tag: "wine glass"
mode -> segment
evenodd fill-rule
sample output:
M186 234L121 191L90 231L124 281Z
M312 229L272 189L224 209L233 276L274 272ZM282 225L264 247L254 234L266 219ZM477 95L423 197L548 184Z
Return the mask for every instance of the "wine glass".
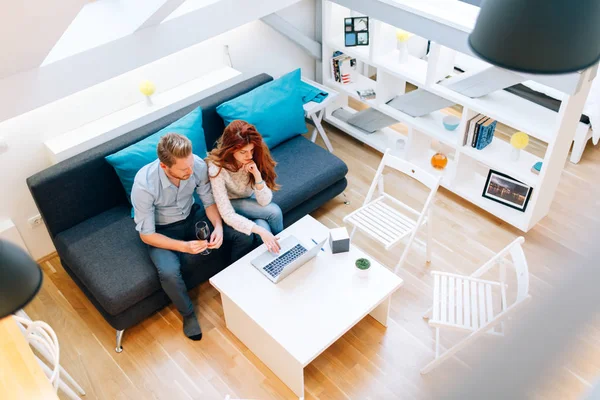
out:
M210 238L210 229L208 225L205 221L200 221L195 224L195 230L196 238L199 240L207 240L207 242ZM210 250L207 249L199 254L203 255L207 255L210 254Z

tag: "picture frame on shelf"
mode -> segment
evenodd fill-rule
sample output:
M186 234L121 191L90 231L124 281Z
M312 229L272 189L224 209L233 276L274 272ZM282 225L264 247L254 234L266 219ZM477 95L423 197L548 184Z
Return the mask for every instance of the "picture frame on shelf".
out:
M507 175L494 170L490 169L482 194L483 197L520 211L525 212L533 189L530 186Z
M369 43L369 36L368 32L358 32L356 33L357 37L357 45L368 45Z
M364 32L368 31L369 25L369 17L367 16L364 16L360 17L353 17L353 25L354 31L359 32Z
M346 47L363 46L369 46L369 16L362 16L360 17L348 17L344 18L344 43Z
M345 46L348 47L353 47L357 45L357 40L356 33L352 32L348 33L345 33Z

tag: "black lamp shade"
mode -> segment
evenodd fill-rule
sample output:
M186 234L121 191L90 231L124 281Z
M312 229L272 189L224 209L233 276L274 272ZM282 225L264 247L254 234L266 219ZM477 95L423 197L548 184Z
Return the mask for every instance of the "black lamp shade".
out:
M582 70L596 63L600 57L600 0L484 0L474 29L468 39L469 45L473 52L486 61L497 66L516 71L541 74L558 74Z
M42 284L43 276L41 269L38 265L27 253L17 246L6 241L0 240L0 319L13 313L22 308L32 300L39 290Z

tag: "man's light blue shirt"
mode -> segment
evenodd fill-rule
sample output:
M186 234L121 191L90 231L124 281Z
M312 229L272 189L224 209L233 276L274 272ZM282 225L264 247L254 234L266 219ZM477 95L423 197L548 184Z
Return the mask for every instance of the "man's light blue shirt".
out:
M155 233L155 226L173 223L187 218L194 203L194 190L196 191L205 208L215 204L209 179L207 166L202 159L194 154L194 162L193 173L188 180L181 180L179 188L170 181L161 167L158 159L140 169L136 175L132 189L131 198L134 209L134 218L136 225L136 230L143 234L150 234Z

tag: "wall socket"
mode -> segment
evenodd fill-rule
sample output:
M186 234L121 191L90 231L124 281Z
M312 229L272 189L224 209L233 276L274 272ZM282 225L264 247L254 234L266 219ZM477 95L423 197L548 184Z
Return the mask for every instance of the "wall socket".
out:
M40 214L38 214L28 219L28 222L31 227L35 227L43 225L43 220Z

